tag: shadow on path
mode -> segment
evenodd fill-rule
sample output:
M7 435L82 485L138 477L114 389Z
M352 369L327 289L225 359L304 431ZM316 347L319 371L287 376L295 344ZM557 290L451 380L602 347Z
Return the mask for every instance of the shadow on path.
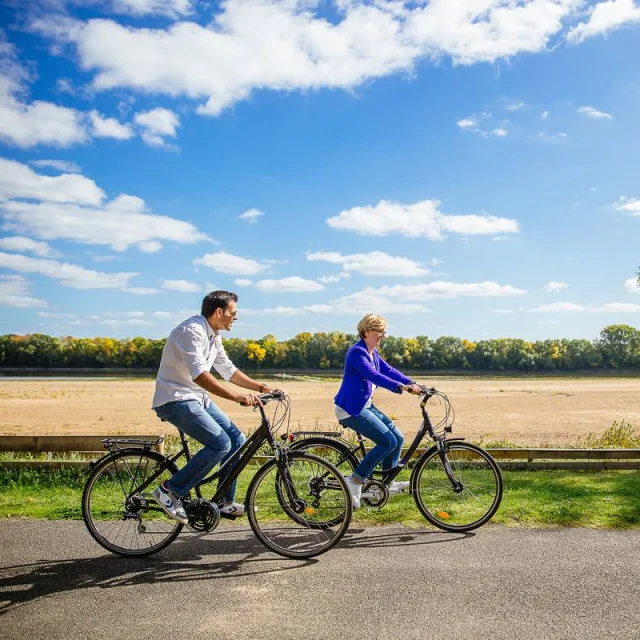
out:
M257 540L249 530L235 530L232 537L212 537L208 539L200 535L193 535L179 539L168 548L154 556L139 558L129 558L108 553L97 557L51 561L45 560L33 563L0 568L0 616L18 606L48 595L85 589L156 584L218 579L285 571L315 564L317 560L288 560L272 554ZM237 556L233 560L224 556Z
M180 538L169 547L154 556L142 558L129 558L107 553L97 557L51 561L45 560L33 563L0 568L0 616L19 606L50 595L86 589L107 589L116 587L211 580L288 571L316 564L318 559L293 560L280 557L268 551L253 535L250 529L224 530L224 536L191 535ZM454 542L470 537L475 534L449 534L444 532L402 530L394 533L370 534L371 529L350 529L335 549L381 548ZM232 560L225 556L235 556Z

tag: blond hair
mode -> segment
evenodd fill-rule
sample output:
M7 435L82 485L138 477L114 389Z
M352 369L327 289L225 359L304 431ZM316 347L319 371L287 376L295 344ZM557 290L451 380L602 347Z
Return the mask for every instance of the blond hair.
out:
M387 322L385 318L377 314L369 313L362 317L357 326L358 335L361 339L365 339L365 332L373 330L383 332L386 330Z

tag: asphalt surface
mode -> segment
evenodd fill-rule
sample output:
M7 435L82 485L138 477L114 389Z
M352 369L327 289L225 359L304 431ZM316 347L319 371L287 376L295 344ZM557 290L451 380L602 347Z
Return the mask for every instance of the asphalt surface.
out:
M226 638L295 639L345 638L352 639L535 639L640 639L640 531L556 530L511 529L489 525L472 534L449 534L435 530L397 527L352 528L338 547L312 561L291 561L264 550L247 526L226 526L204 536L184 532L169 548L148 559L126 559L107 553L92 540L81 522L0 520L0 637L4 640L57 640Z

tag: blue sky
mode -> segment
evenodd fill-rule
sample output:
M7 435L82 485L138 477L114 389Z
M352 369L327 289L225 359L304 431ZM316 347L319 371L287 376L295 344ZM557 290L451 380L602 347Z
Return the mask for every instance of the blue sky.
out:
M163 337L186 316L198 311L201 297L213 287L234 290L241 296L234 336L258 338L270 332L284 340L302 331L351 331L366 311L386 315L392 334L466 337L595 338L604 326L620 322L640 327L640 290L635 285L640 229L640 4L631 0L463 0L397 1L229 0L219 3L190 0L44 0L26 3L15 0L0 8L0 293L0 332Z

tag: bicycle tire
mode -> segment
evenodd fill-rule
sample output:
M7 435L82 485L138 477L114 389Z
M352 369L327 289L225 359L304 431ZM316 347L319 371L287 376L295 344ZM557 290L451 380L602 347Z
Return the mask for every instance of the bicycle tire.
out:
M499 508L503 492L503 484L501 472L496 462L486 451L472 444L459 441L445 443L445 456L457 481L461 483L461 490L456 492L446 473L440 456L435 446L424 453L418 461L411 477L411 490L418 508L424 517L435 526L446 531L457 532L471 531L481 526L490 520Z
M360 462L360 460L352 450L344 443L329 437L315 436L294 441L289 448L292 451L304 451L328 460L332 464L345 476L349 475L354 472Z
M184 526L169 518L154 500L151 494L158 485L177 471L177 466L173 463L140 495L132 490L153 474L158 465L167 460L161 453L139 449L127 449L106 456L97 462L85 485L82 500L82 512L84 521L91 536L104 548L119 555L140 557L155 553L165 548L176 538Z
M256 536L267 548L284 557L306 559L325 553L339 542L349 527L352 513L351 497L343 477L335 467L320 457L297 451L289 451L283 459L285 462L273 459L264 464L253 477L248 488L245 503L250 526ZM295 490L295 494L302 503L296 506L304 517L291 518L293 506L283 508L282 495L278 496L278 489L288 485ZM318 478L326 477L322 492L315 492Z

